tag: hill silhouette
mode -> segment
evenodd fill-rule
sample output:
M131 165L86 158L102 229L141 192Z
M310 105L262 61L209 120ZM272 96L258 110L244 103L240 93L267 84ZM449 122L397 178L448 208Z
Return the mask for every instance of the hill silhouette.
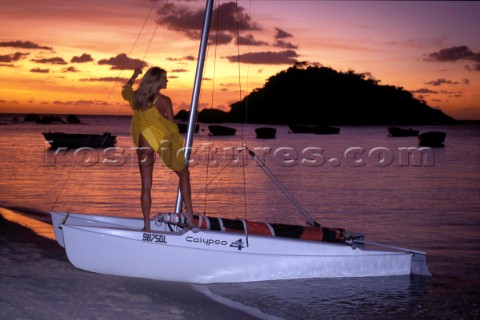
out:
M331 68L312 65L302 62L295 65L270 77L262 88L254 90L242 100L231 105L231 110L227 113L221 113L203 110L199 115L199 121L209 122L210 114L214 115L211 122L224 121L275 124L319 124L354 125L388 125L392 124L403 125L429 125L452 124L458 122L438 109L431 108L425 102L414 98L412 94L402 88L389 85L380 85L378 80L369 79L363 74L358 74L353 71L339 72Z
M307 63L298 63L293 66L269 78L263 88L255 90L241 101L232 104L229 114L230 121L235 122L245 121L245 111L248 104L248 122L285 124L289 123L318 124L366 125L405 124L451 124L457 121L440 111L432 108L424 102L414 98L412 94L402 88L388 85L380 85L378 80L369 79L363 74L358 74L353 71L339 72L331 68L308 65Z

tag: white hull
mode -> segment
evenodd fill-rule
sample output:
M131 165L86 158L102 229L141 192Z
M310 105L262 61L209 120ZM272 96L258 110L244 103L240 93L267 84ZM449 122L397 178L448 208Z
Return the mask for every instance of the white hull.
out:
M73 265L81 269L98 273L172 281L196 283L242 282L305 278L350 277L405 275L411 274L413 252L366 250L343 243L334 243L251 235L238 233L204 230L194 233L190 231L170 231L165 224L159 226L152 220L152 232L146 233L140 230L143 226L143 220L139 219L70 214L65 224L62 224L65 213L51 213L57 241L65 246L68 258Z
M117 227L123 227L135 229L143 229L143 219L132 218L113 217L109 216L72 213L68 215L68 225L85 226L94 226ZM52 219L53 228L56 239L60 246L65 247L62 229L67 214L62 212L50 212ZM155 226L152 219L152 228L156 227Z

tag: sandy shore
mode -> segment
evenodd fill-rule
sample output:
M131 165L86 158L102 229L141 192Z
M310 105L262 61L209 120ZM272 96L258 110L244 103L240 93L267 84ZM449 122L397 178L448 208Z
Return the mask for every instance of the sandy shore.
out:
M7 209L0 208L0 319L212 319L259 319L253 315L217 302L200 292L206 288L185 284L96 274L77 269L69 263L64 250L54 241L50 224L25 217ZM36 224L32 230L22 225Z

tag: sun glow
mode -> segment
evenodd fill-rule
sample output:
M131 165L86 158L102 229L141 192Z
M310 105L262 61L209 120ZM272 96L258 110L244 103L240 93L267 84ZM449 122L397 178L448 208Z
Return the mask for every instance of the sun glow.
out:
M480 49L480 43L472 30L480 29L480 23L472 13L480 10L479 2L461 3L439 2L417 3L378 2L372 3L305 1L240 1L236 10L234 2L220 1L217 5L230 20L212 24L211 34L203 78L200 108L218 108L228 111L230 104L241 99L254 89L262 87L269 77L293 65L293 61L309 61L341 71L353 70L378 80L382 84L402 87L410 91L433 107L440 108L451 116L463 119L480 119L480 64L474 59ZM165 1L135 3L121 2L113 8L110 2L101 0L71 1L68 5L52 0L37 2L18 0L15 5L3 6L0 17L4 26L0 32L0 112L97 113L117 113L122 102L120 95L121 86L130 77L134 64L144 62L147 67L158 65L168 71L169 83L165 93L173 98L175 111L189 108L195 74L199 40L192 35L199 30L192 25L204 8L199 2L176 2L164 11ZM428 61L428 55L463 46L468 49L462 59L453 60L453 56L443 56L442 60ZM456 15L449 18L449 28L444 27L445 13L455 9ZM235 30L235 12L241 12L240 30ZM419 13L426 11L432 13L427 17ZM121 113L130 113L129 109L121 108ZM130 64L130 67L121 67L122 63ZM237 44L237 36L242 42Z

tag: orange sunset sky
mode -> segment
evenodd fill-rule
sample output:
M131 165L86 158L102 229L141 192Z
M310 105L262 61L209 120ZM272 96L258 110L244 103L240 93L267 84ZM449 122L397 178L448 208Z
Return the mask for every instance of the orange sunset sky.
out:
M405 1L241 1L216 1L214 14L199 109L213 107L229 111L229 105L265 83L270 76L293 65L294 61L309 61L341 71L355 70L377 80L382 84L402 87L434 107L457 119L480 119L480 2L429 1L425 2ZM172 97L175 111L189 108L190 104L205 1L94 0L0 0L0 113L95 114L130 114L130 109L121 99L119 91L134 67L159 65L168 71L169 83L164 93Z

